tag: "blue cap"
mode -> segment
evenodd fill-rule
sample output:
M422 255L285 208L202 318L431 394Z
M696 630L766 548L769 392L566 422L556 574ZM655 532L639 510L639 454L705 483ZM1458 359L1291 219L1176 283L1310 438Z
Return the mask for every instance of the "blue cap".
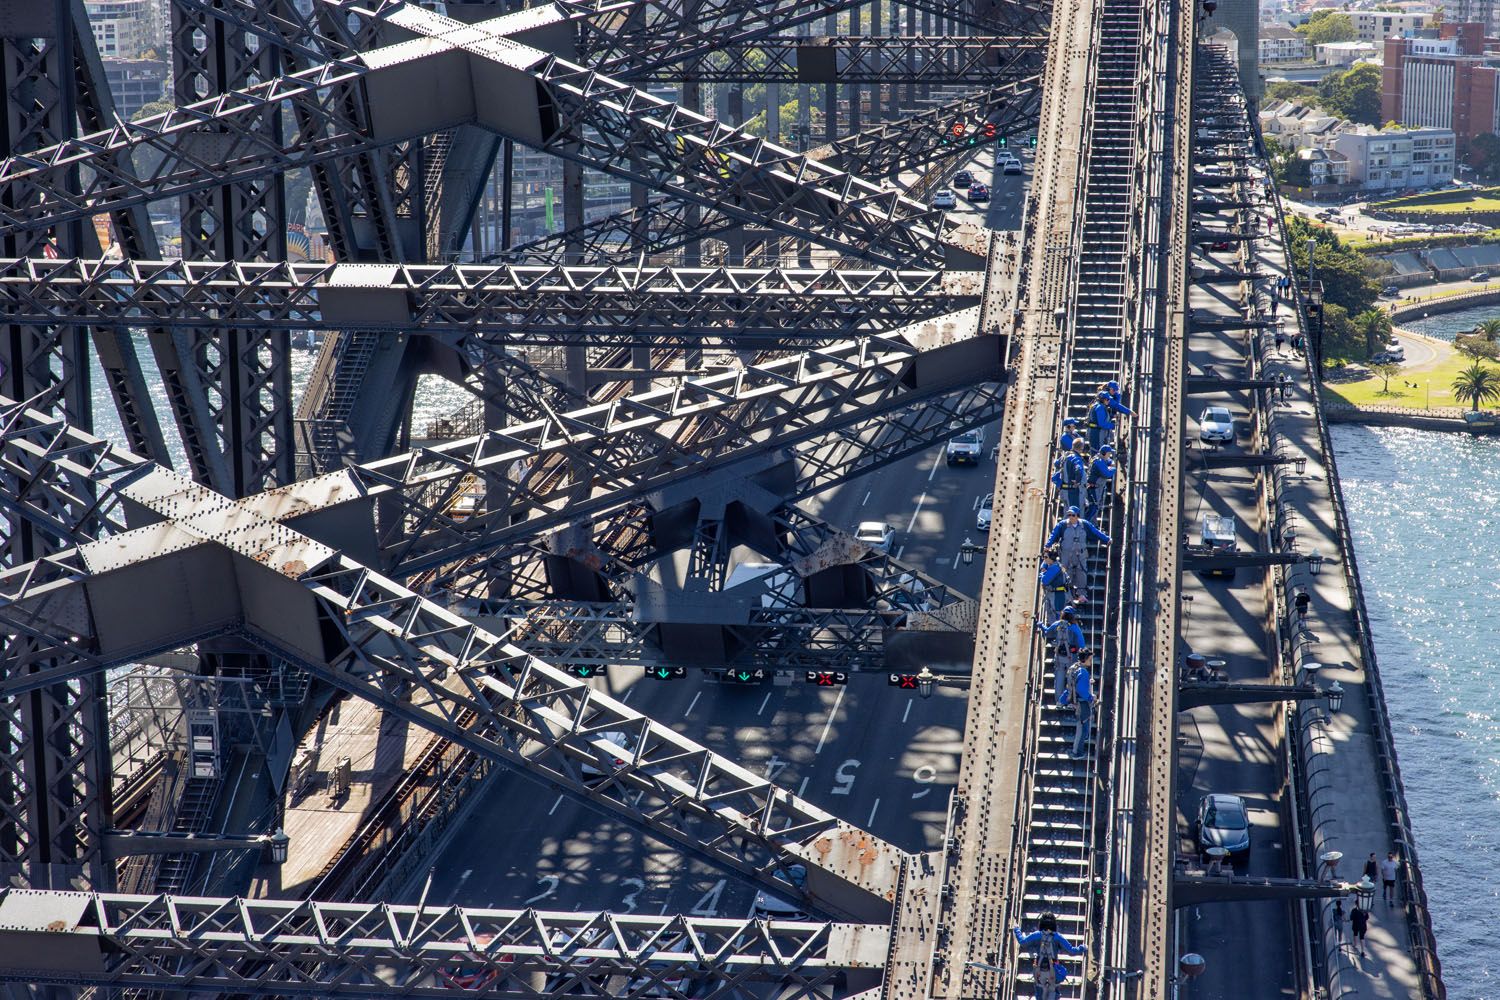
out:
M1075 515L1080 515L1080 509L1076 506L1069 506L1066 511L1066 514L1070 516Z
M1119 389L1119 385L1117 381L1112 380L1108 382L1107 381L1106 386L1109 390L1113 390L1117 391Z
M1064 419L1063 424L1065 426L1075 426L1077 423L1077 419L1069 417Z
M1114 448L1109 445L1105 445L1100 448L1100 454L1114 454Z
M1076 614L1075 608L1070 604L1061 609L1060 615L1071 615Z

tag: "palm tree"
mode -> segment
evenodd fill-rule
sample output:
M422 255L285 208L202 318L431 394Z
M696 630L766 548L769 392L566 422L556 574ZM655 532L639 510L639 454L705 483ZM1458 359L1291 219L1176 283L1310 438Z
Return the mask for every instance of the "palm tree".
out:
M1500 318L1491 318L1483 321L1477 324L1474 330L1474 334L1481 335L1489 342L1496 342L1500 337Z
M1451 387L1455 397L1461 402L1471 402L1473 411L1478 412L1481 404L1500 400L1500 370L1484 366L1476 361L1470 367L1459 372L1452 382Z

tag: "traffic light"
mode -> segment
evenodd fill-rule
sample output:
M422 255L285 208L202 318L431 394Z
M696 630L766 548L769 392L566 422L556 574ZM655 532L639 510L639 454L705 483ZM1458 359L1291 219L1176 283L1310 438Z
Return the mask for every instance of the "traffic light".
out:
M836 671L807 671L805 675L806 681L820 687L831 687L848 685L848 673Z
M766 678L766 673L764 669L733 668L722 671L721 680L726 683L749 685L760 685Z
M566 667L566 671L570 674L583 679L587 679L592 677L605 675L606 671L606 665L580 664L571 664Z
M891 686L911 690L918 690L918 679L917 674L892 673L888 675L888 685Z
M1036 148L1038 143L1038 138L1035 134L1028 137L1028 145L1032 148Z
M668 666L644 667L646 677L661 680L672 680L681 679L686 676L686 668L680 666L674 667Z

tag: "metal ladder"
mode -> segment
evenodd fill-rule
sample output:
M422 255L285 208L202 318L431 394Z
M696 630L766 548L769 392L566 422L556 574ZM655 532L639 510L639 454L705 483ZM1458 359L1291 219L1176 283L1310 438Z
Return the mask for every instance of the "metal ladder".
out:
M172 828L176 833L202 833L207 826L220 785L220 779L189 776L186 780ZM155 883L155 892L181 895L190 883L197 856L192 853L163 855L158 868Z
M1101 383L1121 377L1125 365L1128 269L1135 184L1137 73L1141 55L1143 12L1139 0L1104 0L1101 28L1073 319L1074 332L1067 357L1066 415L1084 419ZM1094 799L1099 784L1095 764L1098 721L1083 760L1069 757L1075 725L1072 711L1055 705L1055 662L1049 655L1043 669L1028 826L1025 836L1026 868L1019 916L1024 931L1033 930L1044 911L1056 914L1059 932L1076 945L1089 941L1094 862L1093 853ZM1088 601L1077 618L1095 657L1095 683L1114 668L1105 640L1105 614L1110 602L1109 553L1095 544L1090 553ZM1059 955L1070 976L1058 990L1059 998L1079 998L1086 992L1081 958ZM1030 962L1021 962L1015 978L1015 997L1031 997L1035 981ZM1114 506L1107 498L1095 523L1120 542L1109 525Z

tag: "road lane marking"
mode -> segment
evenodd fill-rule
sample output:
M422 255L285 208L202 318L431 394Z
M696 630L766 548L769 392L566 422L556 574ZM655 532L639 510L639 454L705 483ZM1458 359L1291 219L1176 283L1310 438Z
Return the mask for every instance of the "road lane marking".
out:
M863 500L861 506L867 505L871 496L872 491L867 491Z
M829 734L833 722L836 716L844 696L846 688L840 688L835 704L830 712L826 723L819 741L815 750L815 755L820 753Z
M772 695L772 692L768 691L757 713L758 716L762 714L767 706Z
M909 535L912 531L916 520L928 495L924 491L919 500L906 530Z
M559 795L553 806L549 811L548 816L552 815L563 800L563 796Z
M800 786L797 794L799 799L803 797L807 786L810 780L810 776L804 778Z
M684 712L684 717L689 716L701 696L701 690L696 692L685 713Z
M902 724L906 723L912 706L912 702L909 698L902 717Z
M877 798L874 803L866 825L867 829L872 826L881 800Z
M894 559L900 560L904 551L904 542L903 545L899 546L894 555Z
M929 473L928 481L931 482L943 456L941 448L934 458L933 464Z
M962 550L955 553L951 568L956 569L959 563L960 558Z

